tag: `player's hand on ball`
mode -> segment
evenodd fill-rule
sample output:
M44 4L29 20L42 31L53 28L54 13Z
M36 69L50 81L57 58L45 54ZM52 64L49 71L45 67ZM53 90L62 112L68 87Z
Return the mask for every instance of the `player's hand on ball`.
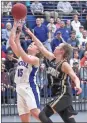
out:
M21 31L25 20L20 20L14 19L14 28L16 28L17 30L17 28Z
M82 92L82 91L81 87L77 87L76 85L75 90L77 91L77 95L81 94Z

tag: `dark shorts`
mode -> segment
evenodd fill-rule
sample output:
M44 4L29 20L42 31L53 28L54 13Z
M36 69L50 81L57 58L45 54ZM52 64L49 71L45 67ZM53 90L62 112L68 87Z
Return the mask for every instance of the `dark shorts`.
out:
M63 110L69 106L72 105L72 97L69 95L62 95L64 96L61 95L57 97L52 101L50 103L49 101L48 105L53 108L56 112L59 112Z

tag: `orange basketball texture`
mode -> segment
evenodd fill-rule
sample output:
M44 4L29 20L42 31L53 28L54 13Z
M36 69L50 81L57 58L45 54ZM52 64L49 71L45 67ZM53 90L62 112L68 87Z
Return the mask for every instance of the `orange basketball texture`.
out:
M24 4L18 3L14 5L13 6L11 11L13 18L20 20L18 19L23 19L27 14L27 8Z

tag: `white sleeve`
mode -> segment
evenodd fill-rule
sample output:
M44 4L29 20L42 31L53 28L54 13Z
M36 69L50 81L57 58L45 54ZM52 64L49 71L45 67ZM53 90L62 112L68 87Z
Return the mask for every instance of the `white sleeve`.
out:
M62 10L64 8L62 6L63 2L58 2L57 7L58 10Z
M68 2L69 6L69 11L72 12L73 10L72 6L71 6L70 2Z
M73 66L73 59L70 59L70 64L72 68Z

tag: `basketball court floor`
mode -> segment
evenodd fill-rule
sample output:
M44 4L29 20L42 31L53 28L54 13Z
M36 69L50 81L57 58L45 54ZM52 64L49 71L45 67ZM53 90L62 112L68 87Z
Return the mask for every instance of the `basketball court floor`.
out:
M19 116L2 116L2 123L9 122L10 123L14 123L21 122ZM75 116L76 122L79 123L87 123L87 112L79 112L78 115ZM53 122L62 123L63 123L63 122L59 115L56 114L51 117L51 118ZM36 123L34 122L39 122L34 118L32 116L30 121Z

